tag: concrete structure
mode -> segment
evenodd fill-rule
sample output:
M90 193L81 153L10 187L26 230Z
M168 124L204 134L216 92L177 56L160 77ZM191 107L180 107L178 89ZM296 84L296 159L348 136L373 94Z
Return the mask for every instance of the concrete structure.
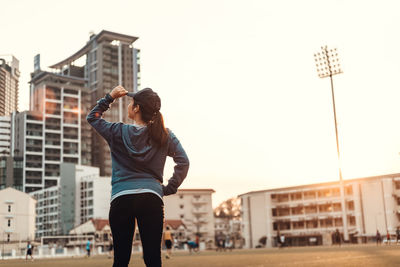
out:
M31 194L38 202L36 207L37 213L36 225L37 229L36 233L36 237L68 234L71 229L91 219L108 219L109 206L111 194L111 178L99 177L99 169L95 167L77 165L70 163L62 163L60 169L61 182L60 185L32 192Z
M11 141L11 121L10 116L0 116L0 155L10 155Z
M0 156L0 189L3 189L8 187L12 187L21 191L23 190L23 158L18 157L4 156Z
M110 240L112 240L111 230L108 219L91 219L79 225L78 225L69 231L69 235L84 236L82 235L94 236L94 241L91 237L90 239L92 243L93 247L101 247L105 251L110 244ZM78 238L75 240L71 240L71 237L67 245L68 246L85 246L88 239Z
M24 162L23 179L23 192L29 192L58 185L60 177L60 163L65 162L90 164L91 160L90 144L91 140L90 126L86 124L85 116L89 109L90 102L88 90L85 86L85 79L81 77L74 77L37 70L32 74L31 87L31 111L26 111L19 113L13 113L12 127L12 151L15 156L22 157ZM80 68L71 65L72 70L83 75Z
M18 106L19 78L20 74L19 69L19 62L14 56L10 55L0 56L0 116L8 115L13 112L18 110Z
M10 187L0 191L0 240L3 242L16 242L32 240L34 239L35 227L35 208L36 200L27 194Z
M36 208L36 226L35 239L44 236L50 236L57 235L61 234L61 230L62 224L60 220L60 212L61 208L59 198L60 190L59 186L53 186L53 187L41 189L30 193L33 198L37 200Z
M287 245L323 245L332 243L332 233L337 229L343 234L342 208L344 208L347 218L350 242L357 243L372 241L378 229L383 236L388 232L393 236L400 223L400 174L385 175L347 180L344 181L345 191L345 208L341 203L339 182L331 182L282 188L250 192L240 195L242 208L242 232L245 239L245 247L254 248L262 237L267 236L267 246L276 246L276 238L278 231L285 236Z
M133 43L139 38L136 37L104 30L97 34L93 34L88 42L78 51L74 54L58 63L51 66L50 67L72 76L76 75L69 70L73 64L83 58L85 61L83 68L86 85L90 90L91 94L91 105L94 106L97 100L101 98L113 88L118 85L122 85L129 91L137 91L140 86L140 51L133 47ZM109 148L105 140L93 130L92 137L92 166L100 167L100 176L111 176L111 161ZM131 122L128 118L127 108L130 98L120 98L104 116L106 120L115 122L119 121L126 122Z
M200 241L205 241L209 247L214 243L214 219L212 205L212 195L215 191L212 189L180 189L176 194L164 197L165 217L166 220L181 220L187 228L187 235L191 240L195 240L196 233L200 233Z
M66 234L74 227L83 223L93 218L96 219L108 219L109 208L111 196L111 177L99 177L99 168L95 167L77 165L68 163L61 164L61 183L60 185L62 189L61 194L61 220L63 223L62 233Z

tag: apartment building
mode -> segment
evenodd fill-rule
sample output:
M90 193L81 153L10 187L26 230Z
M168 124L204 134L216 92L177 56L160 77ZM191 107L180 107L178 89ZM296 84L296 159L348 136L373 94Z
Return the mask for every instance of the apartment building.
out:
M5 55L0 57L0 116L6 116L18 109L19 78L20 77L19 66L19 61L12 55Z
M347 228L349 235L349 242L356 243L363 243L371 241L378 230L383 234L388 233L394 235L397 227L400 226L400 174L385 175L345 180L344 185L344 207L342 203L339 182L331 182L282 188L249 192L239 196L241 200L242 233L245 240L245 247L252 248L257 246L261 238L267 237L267 246L275 246L277 234L285 235L287 244L295 246L300 245L324 245L332 243L332 234L337 228L342 234L345 232L342 213L344 208L345 217L347 221Z
M43 236L50 236L61 235L62 223L60 219L60 213L61 207L59 199L60 191L59 185L47 188L42 189L29 193L37 202L35 208L36 212L36 216L35 225L36 225L35 238L39 238Z
M12 187L21 191L23 191L23 185L22 187L23 181L22 173L23 171L23 158L19 157L3 156L0 155L0 189L3 189L8 187Z
M32 74L31 87L31 111L18 112L12 113L12 135L13 139L11 143L12 151L14 156L23 158L23 192L29 192L58 185L60 177L60 165L63 161L78 164L84 163L91 164L91 133L90 126L80 122L85 120L90 103L88 90L85 86L85 79L81 77L74 77L37 70ZM78 73L81 69L71 65L71 69Z
M4 156L6 155L10 155L11 145L11 119L9 115L7 116L0 116L0 155Z
M164 197L165 220L181 220L187 229L186 236L195 241L195 235L199 233L201 241L206 243L209 247L213 245L214 241L214 218L212 206L212 195L215 191L212 189L179 189L176 194Z
M139 38L127 35L103 30L100 33L91 35L89 41L79 50L69 57L49 67L70 75L76 75L67 70L71 65L83 58L85 62L83 67L84 77L86 80L86 87L89 88L91 96L91 106L95 105L97 101L117 85L122 85L129 91L137 91L140 87L140 50L133 47L133 43ZM111 160L109 148L105 140L93 130L92 135L92 166L100 167L100 176L111 176ZM121 98L114 103L109 111L104 116L105 120L116 122L120 121L125 122L131 122L127 115L127 108L130 98Z
M60 167L60 185L46 188L30 193L37 200L36 211L37 215L36 222L36 237L68 234L71 229L91 219L108 219L108 215L111 192L111 178L103 177L99 177L99 169L96 167L77 165L73 163L62 163Z
M0 190L0 224L1 242L6 243L19 242L23 242L34 239L35 225L35 206L36 200L27 194L13 188L9 187L4 189Z
M61 220L63 224L63 233L66 234L74 227L86 222L91 219L108 219L109 208L111 196L111 177L99 177L99 168L95 167L85 166L68 163L61 164L61 192L60 199L62 207L61 214Z

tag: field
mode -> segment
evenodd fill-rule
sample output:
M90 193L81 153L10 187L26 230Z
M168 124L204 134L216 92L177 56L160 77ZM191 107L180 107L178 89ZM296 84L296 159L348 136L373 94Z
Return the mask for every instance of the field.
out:
M237 250L230 252L223 252L207 251L191 255L187 252L179 252L175 253L172 259L163 259L163 266L168 267L198 267L202 266L235 267L242 266L251 267L274 266L358 266L366 267L367 266L400 266L400 246L395 245L391 246L385 246L362 245L358 246L326 247L312 247L273 249ZM82 267L107 267L112 266L112 260L104 256L96 256L91 258L42 259L26 262L22 260L8 260L0 261L0 266L7 266L14 267L27 266L48 267L52 266L63 267L77 266ZM134 254L131 260L130 266L138 266L145 267L140 254Z

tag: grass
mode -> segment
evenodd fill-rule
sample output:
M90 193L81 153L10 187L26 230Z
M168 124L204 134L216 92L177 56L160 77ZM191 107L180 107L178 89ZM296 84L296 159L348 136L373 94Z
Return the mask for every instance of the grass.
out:
M236 250L232 252L224 252L206 251L190 255L186 252L178 252L174 253L173 258L168 260L163 257L163 266L168 267L198 267L202 266L209 267L213 266L220 267L252 267L275 266L321 266L325 267L330 266L400 266L400 246L395 245L391 246L357 245L352 246L332 247L309 247L274 249ZM27 266L48 267L52 266L63 267L93 267L112 266L112 260L104 256L96 256L89 258L40 259L32 262L26 262L23 260L8 260L0 261L0 265L14 267ZM130 266L145 267L140 254L134 254L131 259Z

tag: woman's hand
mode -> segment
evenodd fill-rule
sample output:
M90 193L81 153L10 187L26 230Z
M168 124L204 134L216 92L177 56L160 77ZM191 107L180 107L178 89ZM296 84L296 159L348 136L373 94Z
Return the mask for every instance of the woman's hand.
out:
M114 99L116 99L123 96L127 95L128 91L123 87L120 85L116 86L110 93L110 96Z

